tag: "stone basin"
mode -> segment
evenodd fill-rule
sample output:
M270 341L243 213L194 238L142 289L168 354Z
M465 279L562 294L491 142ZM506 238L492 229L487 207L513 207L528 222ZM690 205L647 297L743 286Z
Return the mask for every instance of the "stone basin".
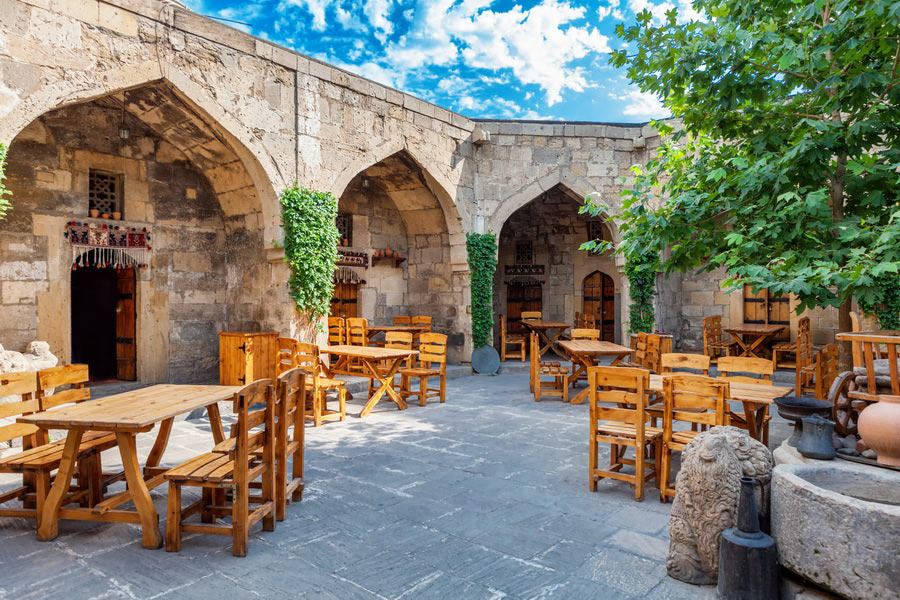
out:
M780 564L809 580L844 597L858 600L897 598L900 587L900 560L897 553L900 536L900 474L889 470L842 461L808 461L804 463L777 465L773 472L771 506L772 532L777 544Z

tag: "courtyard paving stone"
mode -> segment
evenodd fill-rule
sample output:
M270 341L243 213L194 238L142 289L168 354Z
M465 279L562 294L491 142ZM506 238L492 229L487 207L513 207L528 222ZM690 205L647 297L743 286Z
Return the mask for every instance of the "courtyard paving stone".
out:
M302 503L289 505L286 519L271 533L252 530L248 558L232 558L229 538L186 534L182 551L176 554L142 549L136 525L62 521L58 540L47 543L36 541L32 521L0 518L0 597L44 597L60 592L71 598L238 598L267 597L364 599L381 598L699 598L715 596L713 588L697 588L667 578L664 565L670 504L659 504L655 488L648 489L646 501L636 504L627 483L602 482L597 493L587 491L587 405L572 406L551 398L535 404L522 372L489 377L463 377L448 382L448 402L398 411L386 402L363 420L350 415L346 422L307 429L306 487ZM209 448L209 425L203 417L177 423L165 463L174 464ZM166 487L152 492L164 528ZM141 456L146 456L154 437L140 436ZM362 405L360 394L348 406L353 416ZM105 455L106 468L115 469L116 452ZM8 489L16 479L0 478L0 489Z

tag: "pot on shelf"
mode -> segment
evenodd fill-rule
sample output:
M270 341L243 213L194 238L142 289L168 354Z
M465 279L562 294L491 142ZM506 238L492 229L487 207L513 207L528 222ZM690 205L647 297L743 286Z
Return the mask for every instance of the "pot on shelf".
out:
M115 220L121 220L121 212L115 211L112 214L112 218Z
M860 413L858 423L858 430L863 441L868 447L876 452L878 464L900 467L900 396L886 395L879 395L879 401L871 404Z
M91 218L98 218L100 214L100 213L99 209L89 209L89 214Z

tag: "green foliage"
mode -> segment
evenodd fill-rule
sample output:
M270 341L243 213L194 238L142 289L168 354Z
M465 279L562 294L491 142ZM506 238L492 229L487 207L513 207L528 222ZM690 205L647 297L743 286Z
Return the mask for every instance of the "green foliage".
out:
M655 311L653 301L656 291L656 276L660 266L659 255L650 251L645 253L626 257L625 272L629 282L629 295L632 301L629 316L629 333L652 332L655 322Z
M859 300L860 308L867 313L874 313L878 319L882 330L900 330L900 275L894 274L880 276L874 279L874 284L882 290L878 303L867 300Z
M7 198L12 193L5 187L5 171L6 165L7 147L2 143L0 143L0 219L3 219L11 207L11 204Z
M495 273L497 265L497 245L495 233L471 233L466 236L467 242L468 263L470 270L473 344L476 349L491 344L493 323L493 302L492 295Z
M879 277L900 274L900 5L894 0L695 0L693 8L709 16L706 21L680 22L672 10L663 24L655 27L648 11L641 12L635 25L617 27L617 35L636 52L614 51L611 63L627 67L629 78L644 91L657 94L684 126L675 133L669 125L656 124L663 134L672 134L645 168L636 168L633 186L624 193L620 228L624 255L668 249L663 265L664 271L726 268L728 288L744 286L798 296L801 311L812 306L836 306L852 297L868 307L888 303L891 287L879 284Z
M328 315L334 288L333 277L338 257L337 247L339 235L335 222L338 203L332 194L312 191L295 184L282 192L280 200L282 213L282 223L285 235L284 243L285 259L291 270L289 286L298 310L308 316L311 321Z

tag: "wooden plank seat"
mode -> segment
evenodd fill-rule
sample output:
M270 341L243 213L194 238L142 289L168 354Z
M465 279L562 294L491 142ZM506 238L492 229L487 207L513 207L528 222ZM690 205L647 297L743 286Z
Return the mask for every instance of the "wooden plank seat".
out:
M232 426L231 437L235 440L232 451L204 453L166 471L162 476L169 482L168 513L166 524L166 550L171 552L181 550L183 533L201 533L231 536L233 555L246 556L250 528L262 520L264 531L274 531L276 518L275 481L275 453L276 441L274 388L272 380L262 379L247 385L234 395L233 409L238 421ZM202 498L186 507L182 507L182 490L184 486L202 487ZM261 478L261 493L259 497L250 499L250 483ZM199 513L201 517L201 523L185 523L188 518ZM231 515L231 522L227 525L216 518ZM230 507L227 492L231 492Z
M7 473L20 473L30 470L41 469L56 470L61 462L65 438L39 446L34 447L19 453L0 458L0 472ZM116 445L115 435L107 432L88 432L83 436L79 451L79 457L85 457L91 453L112 448Z

